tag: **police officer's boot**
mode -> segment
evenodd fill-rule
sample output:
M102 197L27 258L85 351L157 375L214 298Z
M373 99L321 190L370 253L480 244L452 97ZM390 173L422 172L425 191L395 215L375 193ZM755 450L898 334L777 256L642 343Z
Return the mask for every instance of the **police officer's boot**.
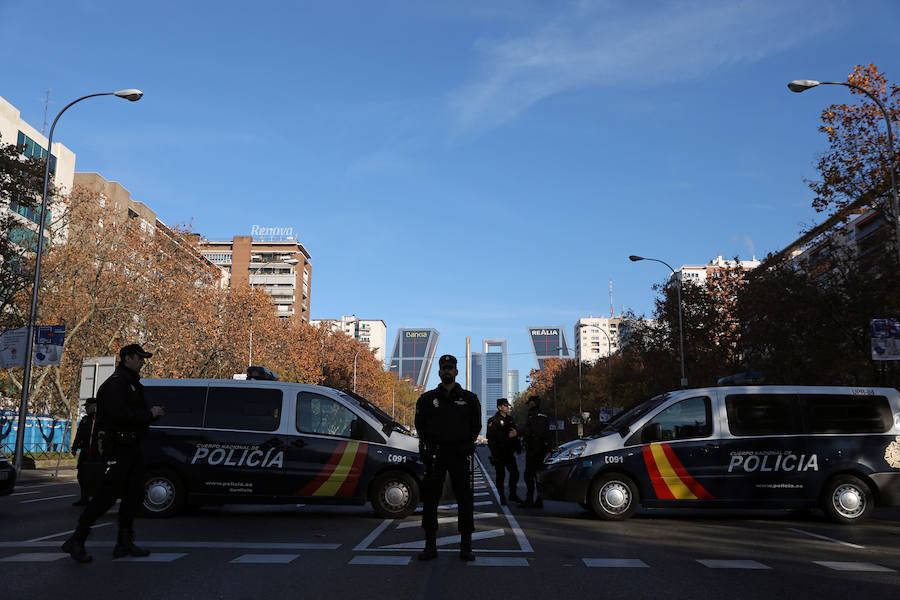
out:
M498 489L498 493L500 505L505 506L507 505L507 499L503 491Z
M420 552L417 558L420 561L429 561L437 558L436 536L436 532L426 531L426 541L424 550Z
M84 545L85 541L88 536L90 531L90 527L84 527L79 525L71 537L62 545L61 549L72 557L76 561L82 563L87 563L92 561L92 556L87 553Z
M528 491L524 500L520 502L519 506L522 507L532 507L534 506L534 502L532 500L532 492Z
M510 502L522 503L524 501L517 494L515 489L511 489L508 497Z
M149 556L151 552L134 544L134 531L130 528L119 528L117 542L113 551L113 558L118 558L126 556L139 557L144 557Z
M469 562L476 560L472 548L472 532L463 532L461 535L460 551L459 555L461 560Z

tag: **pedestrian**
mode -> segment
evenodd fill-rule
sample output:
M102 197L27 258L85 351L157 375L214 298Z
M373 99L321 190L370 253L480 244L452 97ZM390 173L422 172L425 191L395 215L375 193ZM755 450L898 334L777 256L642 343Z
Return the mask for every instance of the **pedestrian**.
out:
M506 472L509 471L509 501L522 503L522 499L518 497L516 489L519 478L519 471L515 455L521 453L521 442L515 422L511 414L509 401L505 398L500 398L497 402L498 411L488 420L487 431L487 436L491 457L491 461L495 469L497 489L501 505L507 505L507 498L504 487Z
M113 374L100 386L97 396L98 404L97 412L98 446L106 467L98 495L92 498L80 516L74 533L61 547L77 562L89 562L93 559L86 551L84 543L94 523L115 504L116 499L121 499L118 515L118 538L112 554L114 558L126 556L141 557L148 556L151 552L134 544L133 520L143 496L142 484L143 466L140 443L150 424L165 413L162 406L147 407L139 373L145 362L152 354L143 350L138 344L128 344L119 351L120 362Z
M96 398L88 398L85 402L84 407L86 414L79 422L71 449L73 455L77 453L77 478L80 488L80 498L71 506L87 506L90 497L96 495L98 477L102 471L100 467L101 463L97 447L97 438L98 430L96 426L96 414L97 402Z
M438 528L437 511L445 477L449 474L458 507L458 529L460 533L460 558L465 561L473 561L472 536L474 530L473 497L473 466L475 441L481 429L481 409L479 400L475 394L462 388L455 380L458 374L456 357L444 354L439 360L439 374L441 381L437 387L421 395L416 404L415 424L420 440L420 455L425 467L423 486L423 507L422 526L425 531L425 549L418 555L418 560L431 560L437 557L436 537Z
M539 491L535 494L535 479L537 470L540 465L550 446L549 439L549 421L546 415L540 412L540 397L530 395L527 401L528 414L522 434L525 445L526 463L524 474L526 489L526 498L519 506L543 508L543 501Z

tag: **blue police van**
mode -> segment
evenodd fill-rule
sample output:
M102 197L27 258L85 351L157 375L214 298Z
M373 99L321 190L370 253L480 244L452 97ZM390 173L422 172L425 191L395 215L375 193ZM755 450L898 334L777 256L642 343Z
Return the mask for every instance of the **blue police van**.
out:
M562 445L547 455L537 481L544 498L577 502L604 520L619 520L631 517L639 506L664 508L687 507L821 508L831 520L844 524L856 523L868 517L876 505L900 506L900 396L894 388L770 386L727 386L702 389L680 390L655 397L620 415L596 435Z
M352 392L305 384L263 380L143 379L147 404L164 406L166 414L152 425L142 445L146 470L143 505L146 515L162 517L175 514L186 505L237 503L372 504L376 515L397 519L411 514L418 504L424 467L418 456L418 440L378 407Z

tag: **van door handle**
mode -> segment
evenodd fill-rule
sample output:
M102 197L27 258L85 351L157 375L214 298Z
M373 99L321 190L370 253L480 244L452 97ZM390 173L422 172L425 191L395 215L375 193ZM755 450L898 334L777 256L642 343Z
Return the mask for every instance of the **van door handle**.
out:
M702 452L706 453L707 454L715 450L719 450L719 446L718 444L708 443L702 447Z

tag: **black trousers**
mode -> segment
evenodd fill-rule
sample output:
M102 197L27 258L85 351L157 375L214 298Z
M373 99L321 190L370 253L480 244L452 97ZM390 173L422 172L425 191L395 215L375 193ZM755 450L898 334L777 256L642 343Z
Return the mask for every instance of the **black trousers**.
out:
M105 468L105 462L95 457L83 457L80 453L77 465L77 480L80 486L81 500L97 495L99 490Z
M511 495L515 493L516 488L520 475L514 452L507 453L499 453L493 456L496 477L496 481L498 493L502 496L504 493L504 483L507 471L509 472L509 494Z
M79 528L89 528L114 505L117 499L121 499L118 515L118 524L120 529L132 529L135 515L143 500L143 463L139 447L126 448L113 452L111 456L105 457L107 466L101 482L99 492L91 500L80 516L78 522Z
M441 496L445 477L449 474L458 506L458 530L464 534L474 532L473 496L474 492L471 479L471 454L448 451L438 451L424 454L422 458L425 464L425 473L423 481L423 502L422 527L428 533L434 533L438 530L437 511Z
M532 500L535 487L535 483L536 473L546 453L542 450L539 452L526 452L526 464L524 474L524 478L526 486L527 494L526 500Z

